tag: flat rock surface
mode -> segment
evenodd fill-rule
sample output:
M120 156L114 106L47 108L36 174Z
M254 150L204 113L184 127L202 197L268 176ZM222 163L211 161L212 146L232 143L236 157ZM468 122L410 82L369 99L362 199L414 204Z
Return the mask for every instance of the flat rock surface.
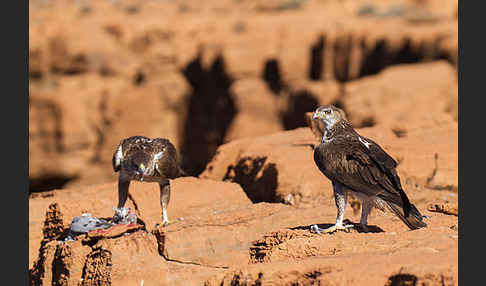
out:
M212 191L205 192L208 199L217 192L233 192L241 194L241 199L223 203L214 197L215 204L201 202L198 206L178 212L184 205L191 206L190 195L177 200L176 189L184 195L184 185L207 185L208 180L185 178L174 191L173 209L169 208L169 214L178 217L182 213L184 218L164 227L156 226L149 230L128 225L99 234L94 232L66 242L50 238L40 243L41 239L30 235L33 277L40 277L34 285L50 285L50 281L110 281L119 285L130 285L144 283L148 285L230 285L236 281L251 283L261 282L265 285L288 285L298 281L308 283L319 281L325 285L383 285L394 279L409 279L431 283L426 285L457 285L458 231L458 216L428 209L428 202L457 204L455 193L445 190L415 190L410 197L420 211L427 216L427 228L411 231L397 218L389 212L373 211L369 219L370 233L363 233L358 228L349 232L338 232L331 234L315 234L310 231L310 226L316 224L321 227L328 227L335 221L336 208L330 195L315 197L313 203L303 204L299 207L276 203L251 203L241 188L232 188L233 184L214 181ZM354 223L359 222L359 213L355 214L349 205L345 217ZM58 209L62 214L63 198L55 195L59 205ZM140 184L139 189L150 189L150 184ZM51 218L50 229L57 229ZM67 212L60 217L67 218L71 215ZM40 225L45 215L40 215ZM228 201L233 196L227 193Z

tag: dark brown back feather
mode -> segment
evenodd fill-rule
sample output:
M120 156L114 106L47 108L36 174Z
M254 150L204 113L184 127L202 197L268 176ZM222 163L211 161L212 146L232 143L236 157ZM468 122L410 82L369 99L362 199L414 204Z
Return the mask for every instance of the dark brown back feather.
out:
M158 159L157 164L158 168L156 170L159 174L165 176L170 179L174 179L181 176L181 170L178 163L177 152L173 144L169 142L169 140L161 138L156 138L152 140L160 147L156 149L161 151L163 147L164 155Z
M369 148L359 141L360 135L348 124L345 122L342 124L337 124L336 130L332 130L330 139L330 142L320 144L314 151L314 159L316 164L323 174L331 180L338 182L350 189L356 192L365 194L369 196L379 196L385 200L392 201L403 208L405 217L407 217L411 209L411 205L406 195L401 186L400 180L395 169L397 165L395 160L391 157L377 144L373 140L360 136L369 143Z
M176 178L182 175L178 160L176 148L174 146L168 139L162 138L155 138L151 139L143 136L133 136L122 140L120 144L122 149L122 153L123 161L130 161L142 152L153 158L157 153L163 152L163 155L157 159L157 168L155 169L156 175L170 179ZM119 171L123 164L115 164L117 151L115 151L112 161L115 172Z

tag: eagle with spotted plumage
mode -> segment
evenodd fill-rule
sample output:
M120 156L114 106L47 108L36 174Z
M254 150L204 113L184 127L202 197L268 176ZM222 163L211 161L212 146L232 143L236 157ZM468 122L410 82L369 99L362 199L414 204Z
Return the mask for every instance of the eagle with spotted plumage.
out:
M114 154L112 160L113 168L115 172L119 172L118 187L118 201L117 210L122 209L126 202L129 189L130 181L135 180L143 182L158 182L160 189L160 202L162 210L162 223L165 227L169 222L167 212L167 208L170 198L170 180L185 175L178 163L176 148L168 139L162 138L149 138L142 136L132 136L121 141Z
M390 156L376 143L370 139L359 135L345 118L344 111L332 105L318 107L311 117L316 129L322 132L321 142L314 150L314 160L320 171L332 182L335 201L337 208L336 224L326 229L317 229L320 231L329 233L339 230L344 230L354 226L350 224L344 225L343 221L348 191L362 201L362 210L360 224L361 228L366 231L368 215L373 207L383 210L386 208L390 210L412 230L424 227L423 217L418 210L409 200L402 187L396 169L398 163Z

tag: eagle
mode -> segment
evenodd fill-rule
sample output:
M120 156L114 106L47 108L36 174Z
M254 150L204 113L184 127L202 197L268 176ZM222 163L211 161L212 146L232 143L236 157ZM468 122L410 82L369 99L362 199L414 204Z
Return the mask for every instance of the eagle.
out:
M350 224L343 224L348 192L352 194L362 202L362 209L360 223L360 228L367 232L367 221L369 213L373 207L383 210L388 209L404 222L411 230L426 227L423 217L415 206L411 203L402 187L396 169L398 163L389 155L374 141L357 133L346 119L343 110L331 105L325 105L317 108L311 117L317 126L321 126L322 136L320 144L314 148L314 161L319 169L332 183L337 213L336 223L331 227L324 229L317 229L318 232L331 233L337 230L345 230L354 226Z
M176 149L172 143L167 139L163 138L149 138L142 136L133 136L128 138L122 139L113 155L112 162L113 168L115 172L119 172L118 185L118 204L115 213L121 213L127 199L129 189L130 181L134 180L144 182L155 182L159 183L160 189L160 202L162 210L162 225L166 226L169 222L167 211L170 198L170 180L185 175L184 171L179 167Z

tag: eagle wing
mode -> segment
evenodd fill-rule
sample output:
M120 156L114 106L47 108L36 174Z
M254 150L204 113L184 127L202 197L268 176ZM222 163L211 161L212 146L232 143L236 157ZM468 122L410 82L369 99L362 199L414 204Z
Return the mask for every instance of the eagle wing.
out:
M113 155L112 162L113 168L115 172L120 171L122 161L129 159L137 150L142 150L150 155L155 162L155 169L158 175L172 179L182 175L183 173L179 166L176 150L174 146L168 139L162 138L156 138L152 139L142 136L133 136L122 140Z
M316 163L321 171L330 179L342 184L351 190L371 196L380 194L385 196L390 195L394 197L404 191L401 188L400 180L395 169L397 165L395 160L388 155L380 146L370 139L358 135L354 136L337 136L330 142L321 145L316 149L315 158Z
M168 178L173 179L180 176L180 168L178 162L177 154L176 150L174 146L168 139L162 138L152 138L153 153L155 164L156 171L160 174L162 174Z
M120 171L121 167L121 163L123 159L123 144L125 140L124 138L119 144L113 155L112 160L112 165L115 172L116 172Z

